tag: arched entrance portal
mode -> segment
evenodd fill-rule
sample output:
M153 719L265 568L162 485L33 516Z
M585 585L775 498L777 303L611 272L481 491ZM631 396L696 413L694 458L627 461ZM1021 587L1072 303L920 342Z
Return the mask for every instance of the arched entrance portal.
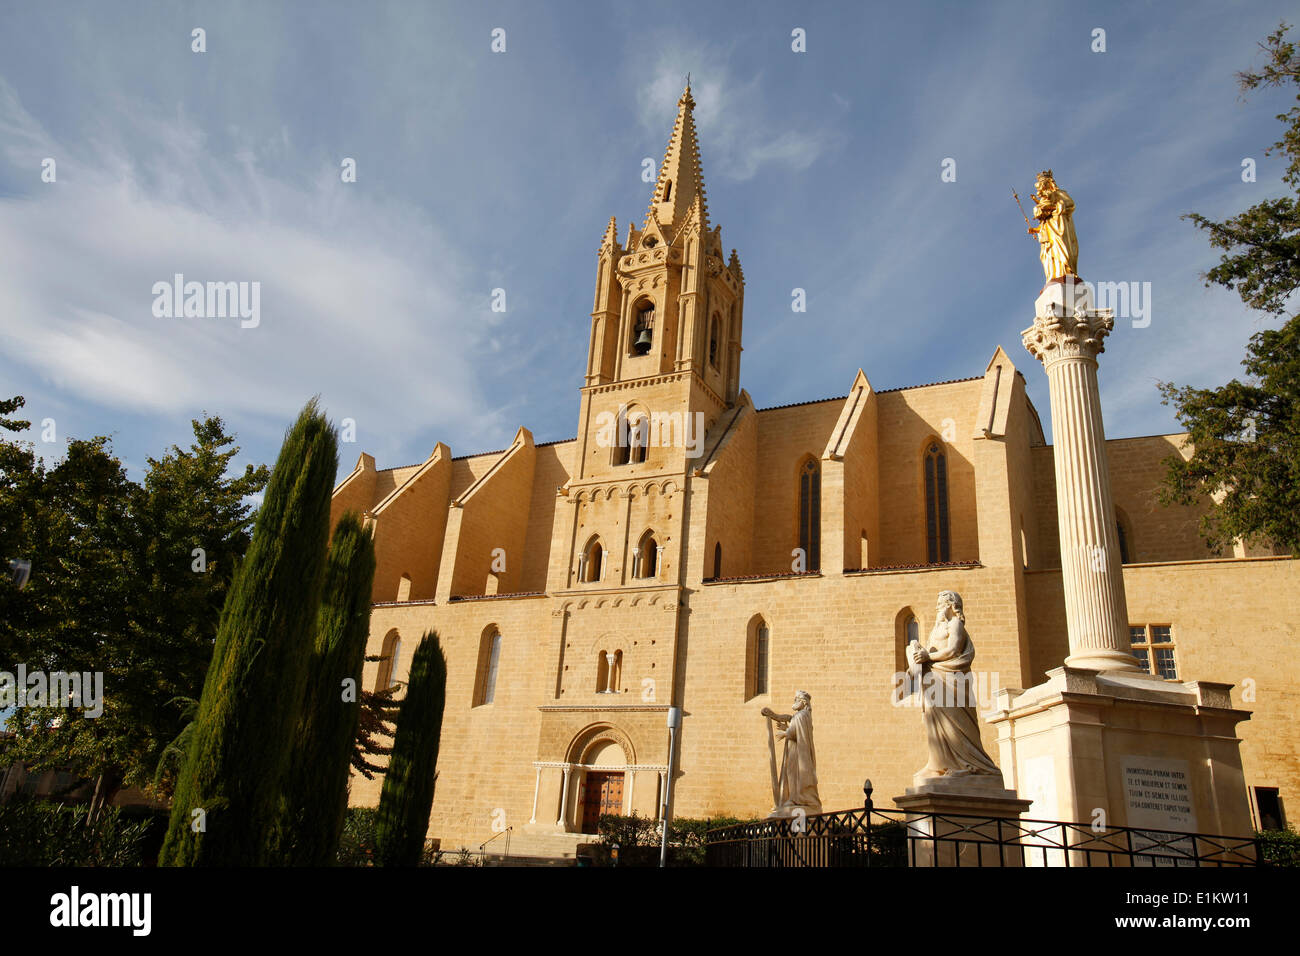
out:
M560 796L560 811L557 823L564 831L597 834L599 817L603 814L626 814L634 804L635 772L639 769L631 740L624 731L605 722L587 726L574 737L566 750Z
M533 762L536 773L532 814L528 826L562 833L596 834L601 814L625 815L635 812L654 820L660 819L668 767L662 763L641 763L629 732L604 720L587 725L571 736L559 759L544 759ZM551 740L565 732L556 727ZM547 715L553 717L568 717L568 712Z
M584 767L581 785L579 828L582 833L597 834L599 817L604 814L624 814L624 789L626 769L626 758L622 747L614 741L607 738L592 742L581 762Z

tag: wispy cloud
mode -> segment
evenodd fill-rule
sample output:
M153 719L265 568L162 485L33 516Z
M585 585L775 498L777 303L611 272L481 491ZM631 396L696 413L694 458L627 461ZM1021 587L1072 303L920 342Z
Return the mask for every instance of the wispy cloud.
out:
M399 422L418 412L421 421L494 429L470 362L445 360L450 355L471 356L487 348L484 333L491 323L465 320L476 312L490 318L482 290L472 289L468 271L442 233L415 211L373 199L341 182L337 167L318 162L315 175L303 183L284 172L288 135L262 143L243 142L231 156L212 150L207 134L185 115L160 116L137 105L114 114L117 125L75 148L58 143L24 110L13 90L0 80L0 128L5 133L3 159L15 170L39 170L42 156L56 159L57 182L34 185L24 197L4 199L0 223L0 281L9 304L0 325L0 350L61 390L123 413L164 413L206 407L281 423L309 396L320 392L336 417L353 417L373 449ZM237 319L157 318L151 313L153 284L179 273L198 281L255 281L261 284L261 325L242 329Z

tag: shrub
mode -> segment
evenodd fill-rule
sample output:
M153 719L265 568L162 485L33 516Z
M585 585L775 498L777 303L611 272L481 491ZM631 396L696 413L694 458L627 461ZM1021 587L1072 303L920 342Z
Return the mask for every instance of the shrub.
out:
M597 866L614 865L609 852L615 843L619 846L618 866L658 866L660 855L660 833L657 821L634 813L630 816L616 815L602 815L597 823L600 840L592 857ZM674 818L670 825L666 863L670 866L704 866L707 831L715 828L758 821L726 817L709 818Z
M1283 830L1260 831L1256 834L1265 863L1272 866L1293 867L1300 866L1300 835L1289 825Z
M482 865L482 860L469 849L462 846L458 851L444 851L438 850L432 851L431 865L478 867Z
M351 807L347 809L337 853L337 864L341 866L363 867L377 865L377 828L378 810L374 807ZM438 850L436 841L426 841L419 866L430 866L446 863L447 852Z
M133 821L123 815L120 808L110 807L102 809L92 825L86 825L88 808L84 806L71 807L29 799L14 799L0 806L0 865L20 867L136 867L142 864L143 844L151 822L147 819Z
M374 857L376 845L375 827L377 810L372 807L351 807L347 809L337 852L337 865L358 867L374 865Z

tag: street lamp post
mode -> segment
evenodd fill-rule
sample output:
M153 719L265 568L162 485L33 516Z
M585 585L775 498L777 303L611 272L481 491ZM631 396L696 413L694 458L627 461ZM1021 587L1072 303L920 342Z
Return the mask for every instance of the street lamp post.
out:
M663 811L661 821L662 828L661 843L660 868L666 867L666 858L673 785L673 770L675 763L677 740L677 732L681 724L681 708L670 705L667 716L667 725L670 732L669 749Z

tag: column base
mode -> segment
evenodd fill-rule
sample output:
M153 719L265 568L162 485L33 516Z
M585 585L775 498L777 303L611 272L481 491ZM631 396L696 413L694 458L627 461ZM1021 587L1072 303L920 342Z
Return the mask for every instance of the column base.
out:
M1085 669L1101 672L1112 672L1123 673L1130 676L1153 677L1157 680L1163 679L1145 672L1136 658L1128 652L1108 649L1097 649L1069 655L1064 662L1066 666L1076 669Z

